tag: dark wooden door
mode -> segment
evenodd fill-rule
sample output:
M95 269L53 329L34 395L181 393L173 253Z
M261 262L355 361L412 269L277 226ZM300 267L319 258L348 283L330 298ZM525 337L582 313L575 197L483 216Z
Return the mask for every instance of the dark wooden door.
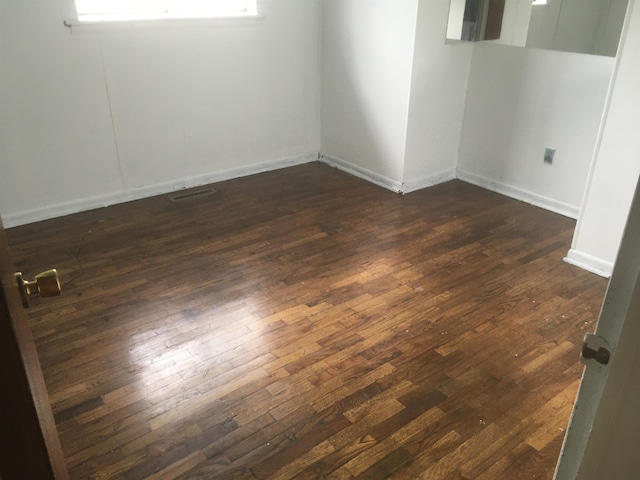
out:
M22 305L14 274L14 268L3 226L0 219L0 276L2 283L0 290L0 477L4 480L15 480L36 479L41 480L69 478L45 384L32 335L29 327L26 313Z

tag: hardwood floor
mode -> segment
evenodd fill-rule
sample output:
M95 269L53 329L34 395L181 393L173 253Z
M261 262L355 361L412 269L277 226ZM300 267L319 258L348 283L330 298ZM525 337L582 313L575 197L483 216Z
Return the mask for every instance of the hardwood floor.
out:
M402 197L320 164L311 164L211 185L216 192L173 201L166 195L7 230L18 268L29 276L47 268L58 267L63 283L63 297L33 301L30 319L69 469L73 479L474 479L551 479L580 377L579 349L584 332L593 331L607 281L561 262L571 243L574 221L455 180Z

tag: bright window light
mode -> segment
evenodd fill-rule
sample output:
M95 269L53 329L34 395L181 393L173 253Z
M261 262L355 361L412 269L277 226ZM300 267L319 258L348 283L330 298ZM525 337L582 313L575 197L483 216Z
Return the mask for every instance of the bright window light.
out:
M532 3L532 5L545 5L547 4L547 0L533 0Z
M75 0L79 20L92 22L166 19L177 18L204 18L249 16L257 14L256 0Z

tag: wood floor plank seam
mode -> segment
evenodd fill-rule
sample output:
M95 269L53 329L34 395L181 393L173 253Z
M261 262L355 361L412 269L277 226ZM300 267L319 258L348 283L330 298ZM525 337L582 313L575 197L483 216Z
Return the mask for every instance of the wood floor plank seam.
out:
M29 318L71 478L128 480L351 479L441 480L551 479L582 369L578 356L583 334L595 326L607 281L562 262L571 244L575 221L456 180L400 196L321 164L308 164L210 185L218 193L175 203L163 195L9 229L7 233L19 269L28 275L52 266L59 270L64 294L56 299L34 299Z

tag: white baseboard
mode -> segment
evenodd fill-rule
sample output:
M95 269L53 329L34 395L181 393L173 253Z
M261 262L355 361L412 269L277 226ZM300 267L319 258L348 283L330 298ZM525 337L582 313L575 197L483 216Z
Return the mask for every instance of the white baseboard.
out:
M401 193L408 193L443 183L457 178L455 168L451 168L431 175L406 182L404 182L401 189Z
M357 177L363 179L379 186L397 193L401 193L403 184L400 182L371 171L347 161L321 152L319 155L319 161L333 167Z
M579 207L575 206L547 197L507 184L472 173L457 169L457 178L461 180L495 192L530 204L559 214L573 219L577 219L579 214Z
M408 193L457 178L487 189L575 219L578 215L579 208L552 199L462 170L450 169L431 175L403 183L336 157L315 151L304 154L246 166L188 177L174 181L146 186L128 190L109 193L51 205L41 208L23 211L3 216L4 227L8 228L116 204L199 186L316 161L324 163L389 190L398 193ZM570 252L566 261L603 276L609 276L612 269L610 263L578 253L574 254Z
M564 259L565 262L601 276L607 278L611 276L613 269L614 263L603 260L575 249L570 249L567 255Z
M29 210L3 216L3 221L5 228L17 226L103 207L180 190L187 188L191 188L241 177L317 161L319 152L310 152L298 156L288 157L273 161L254 164L236 168L193 176L169 182L157 184L80 199L56 204L37 209Z

